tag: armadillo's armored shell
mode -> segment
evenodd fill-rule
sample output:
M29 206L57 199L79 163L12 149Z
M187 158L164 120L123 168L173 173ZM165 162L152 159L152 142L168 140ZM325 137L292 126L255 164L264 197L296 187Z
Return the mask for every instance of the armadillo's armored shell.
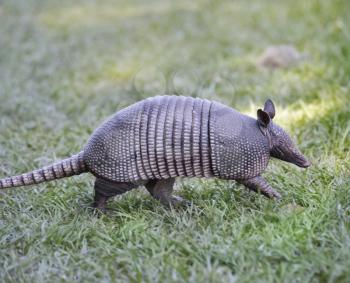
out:
M269 144L257 126L257 121L230 108L219 103L196 98L177 96L158 96L141 101L118 112L94 132L84 151L84 160L89 170L96 175L113 181L130 182L141 180L162 179L179 176L188 177L209 177L214 176L226 179L245 179L257 176L265 169L269 158Z
M161 179L180 176L199 177L208 177L213 176L210 149L209 128L210 120L210 109L213 103L207 100L189 97L173 96L158 96L141 101L118 112L94 132L84 151L84 160L90 171L96 175L110 180L125 182L154 179Z
M224 179L248 179L259 175L267 166L269 159L269 143L258 128L257 121L248 116L244 115L233 109L219 103L213 102L210 114L210 136L212 168L214 176Z

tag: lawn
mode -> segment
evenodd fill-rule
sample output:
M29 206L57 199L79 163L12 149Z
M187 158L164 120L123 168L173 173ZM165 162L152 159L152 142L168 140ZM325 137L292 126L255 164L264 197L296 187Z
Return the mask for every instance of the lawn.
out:
M314 163L307 171L277 160L272 160L264 176L283 196L282 202L275 202L248 191L237 183L210 179L184 179L177 182L176 193L192 201L192 207L168 210L156 201L142 188L111 200L108 214L97 216L89 207L93 197L93 176L88 174L34 186L0 191L0 282L350 282L350 83L350 34L349 1L318 1L314 0L266 1L61 1L4 0L0 4L0 177L29 171L78 152L84 145L92 132L104 119L118 110L145 97L166 93L191 95L220 101L254 117L268 96L275 102L277 109L275 121L289 131L302 151ZM268 71L256 67L257 60L266 47L278 44L289 44L309 55L306 61L291 68Z

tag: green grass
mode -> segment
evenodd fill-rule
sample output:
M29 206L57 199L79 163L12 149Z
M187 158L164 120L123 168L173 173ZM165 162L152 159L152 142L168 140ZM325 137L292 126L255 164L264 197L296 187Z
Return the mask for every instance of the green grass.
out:
M144 189L133 191L111 201L109 207L114 210L101 217L95 216L88 207L93 197L93 176L86 175L30 187L0 191L0 282L292 282L350 282L350 138L350 44L349 1L318 1L314 0L272 1L39 1L0 1L0 175L5 176L25 172L78 152L94 129L108 116L125 106L145 97L165 93L187 94L217 100L252 115L268 96L277 104L276 122L286 128L296 140L300 148L314 163L307 171L279 161L271 161L265 176L273 186L283 194L283 201L276 203L250 192L232 182L192 179L177 182L177 192L194 203L187 209L167 210L149 196ZM274 44L291 44L311 56L308 61L294 68L269 72L255 68L255 62L265 47Z

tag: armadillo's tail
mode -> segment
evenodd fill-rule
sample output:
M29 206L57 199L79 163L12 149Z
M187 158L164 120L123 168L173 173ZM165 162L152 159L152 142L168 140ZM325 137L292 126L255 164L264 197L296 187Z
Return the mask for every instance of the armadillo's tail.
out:
M57 179L71 176L78 175L87 171L85 164L83 160L83 151L77 154L72 156L71 157L34 171L15 176L2 179L0 179L0 189L2 189L21 186L25 186L53 180Z

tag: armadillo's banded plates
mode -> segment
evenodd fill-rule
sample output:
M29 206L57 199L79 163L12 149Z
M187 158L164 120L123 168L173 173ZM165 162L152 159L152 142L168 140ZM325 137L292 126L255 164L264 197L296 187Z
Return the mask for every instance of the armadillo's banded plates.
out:
M98 176L114 181L127 182L154 179L163 179L180 176L195 177L208 177L213 176L211 163L210 134L210 114L212 102L203 99L178 96L159 96L149 98L132 105L118 112L95 131L84 150L84 161L91 172Z

